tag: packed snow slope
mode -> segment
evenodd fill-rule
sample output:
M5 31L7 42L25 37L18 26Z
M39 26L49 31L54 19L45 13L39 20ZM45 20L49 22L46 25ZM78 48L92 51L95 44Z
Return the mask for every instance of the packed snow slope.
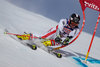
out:
M0 0L0 67L34 67L66 67L86 67L76 63L78 62L74 60L73 57L85 57L85 56L87 52L88 48L92 35L88 34L84 32L82 32L82 33L78 39L72 44L66 47L61 50L65 55L64 57L59 59L54 56L50 54L49 54L41 49L39 49L39 48L35 51L20 43L13 39L7 35L4 34L4 29L8 29L10 32L15 33L20 33L18 34L25 32L23 31L29 32L40 35L44 33L52 27L54 27L58 24L56 22L40 15L36 14L32 12L27 11L12 4L7 2L6 0ZM92 46L90 54L89 53L89 58L97 60L100 60L100 52L99 54L100 48L99 44L100 39L99 37L95 37L94 39L93 46ZM89 64L88 67L100 67L100 64L95 64Z

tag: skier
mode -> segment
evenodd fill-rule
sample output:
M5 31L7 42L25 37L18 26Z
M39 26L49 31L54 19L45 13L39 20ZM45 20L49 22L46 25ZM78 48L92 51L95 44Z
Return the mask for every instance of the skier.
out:
M77 14L73 13L69 18L69 20L67 19L61 19L59 23L55 28L51 28L47 33L41 36L41 38L45 38L50 40L48 40L43 42L44 45L47 46L54 46L59 44L64 45L68 45L69 41L75 36L79 33L79 27L78 26L80 22L80 16Z
M46 33L43 35L38 37L44 39L44 40L40 42L44 43L42 44L46 46L50 46L61 45L59 44L64 45L66 45L64 46L68 45L68 44L72 38L78 34L79 32L79 27L78 26L80 22L80 16L77 14L73 13L69 18L69 20L67 19L61 19L59 23L56 27L52 28ZM33 36L34 34L29 35L31 34L25 34L20 36L19 35L17 36L19 39L26 40L30 40L33 38L30 38L35 36Z
M23 32L25 33L21 35L19 34L15 34L7 32L4 33L7 34L18 36L16 37L19 38L21 40L23 41L21 41L20 42L24 44L25 44L30 47L34 50L38 49L37 48L37 46L41 48L45 51L49 53L51 53L55 55L59 58L63 57L62 56L62 54L58 52L57 52L54 50L50 48L49 50L47 46L54 46L59 45L63 46L64 44L64 46L68 45L69 41L75 36L79 33L79 27L78 26L80 22L80 16L77 14L73 13L70 17L68 21L68 19L61 19L59 23L55 28L51 28L48 32L41 36L38 35L37 37L35 34ZM22 40L26 40L27 41L24 41ZM44 45L46 46L43 46Z

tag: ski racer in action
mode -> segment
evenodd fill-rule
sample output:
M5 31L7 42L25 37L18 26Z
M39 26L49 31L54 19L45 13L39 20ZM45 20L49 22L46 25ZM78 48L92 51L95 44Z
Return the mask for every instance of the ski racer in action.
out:
M43 45L48 46L65 45L64 46L68 45L69 41L75 36L79 33L79 27L78 26L80 22L80 16L77 14L73 13L69 18L69 20L67 19L61 19L59 23L56 27L50 29L48 32L41 36L38 37L45 40L41 41L43 44ZM31 40L34 34L33 35L31 34L27 34L25 31L24 33L26 34L20 35L22 36L17 35L18 38L24 40Z
M72 38L78 34L79 32L79 27L78 26L80 22L80 16L77 14L73 13L70 17L68 21L68 19L61 19L59 23L56 27L50 29L48 32L41 36L38 35L38 36L34 34L30 33L23 32L25 33L21 35L22 34L16 34L10 33L6 30L5 34L13 35L17 37L19 39L21 40L17 40L20 42L28 46L34 50L36 50L38 46L39 47L43 49L43 50L50 53L50 52L55 55L59 58L63 57L62 56L62 54L58 52L56 52L54 48L49 48L49 46L58 46L58 45L62 47L63 46L67 46ZM12 37L12 38L16 39L16 38Z
M80 22L80 16L77 14L73 13L70 17L68 21L68 19L61 19L59 23L55 28L51 28L47 33L41 36L41 38L45 38L50 40L48 40L43 42L44 45L47 46L53 46L61 44L62 45L66 45L64 46L68 45L69 41L75 36L79 33L79 27L78 26Z

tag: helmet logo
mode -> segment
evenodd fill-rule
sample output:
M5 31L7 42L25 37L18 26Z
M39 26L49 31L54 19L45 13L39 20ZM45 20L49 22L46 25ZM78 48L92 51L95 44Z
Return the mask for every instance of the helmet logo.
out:
M79 22L79 20L76 16L74 19L74 22Z

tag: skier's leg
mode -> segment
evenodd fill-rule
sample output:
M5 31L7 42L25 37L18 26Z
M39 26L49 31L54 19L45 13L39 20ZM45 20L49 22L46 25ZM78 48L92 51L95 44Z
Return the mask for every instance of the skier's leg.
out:
M41 39L35 39L34 42L36 45L38 47L46 51L48 51L48 48L46 46L45 47L41 41Z

